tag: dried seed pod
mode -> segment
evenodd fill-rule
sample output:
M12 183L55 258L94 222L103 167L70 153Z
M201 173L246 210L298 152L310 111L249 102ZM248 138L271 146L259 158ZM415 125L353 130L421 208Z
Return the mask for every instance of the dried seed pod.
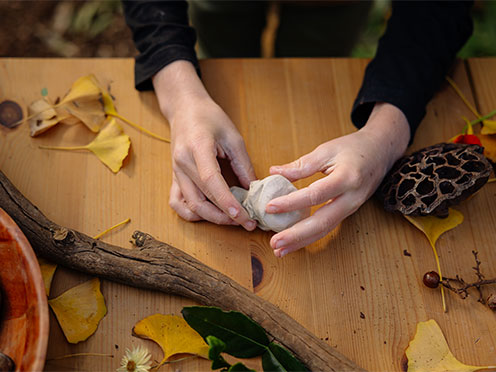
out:
M398 160L383 181L378 190L377 194L382 200L387 211L398 211L406 215L418 216L433 215L440 217L446 217L450 206L455 205L466 199L482 187L488 180L491 170L491 165L483 155L483 148L477 145L472 145L448 143L442 143L419 150Z

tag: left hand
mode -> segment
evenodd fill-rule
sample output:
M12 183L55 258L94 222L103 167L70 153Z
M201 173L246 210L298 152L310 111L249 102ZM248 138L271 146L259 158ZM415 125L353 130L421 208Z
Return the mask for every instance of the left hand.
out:
M266 209L267 213L282 213L326 203L311 216L299 222L293 226L273 236L270 242L276 256L281 257L314 242L328 234L345 218L353 213L373 194L387 172L406 149L410 136L410 129L406 118L400 109L388 103L376 103L366 125L358 131L321 144L316 149L293 162L282 166L274 166L270 168L270 174L280 174L292 181L308 177L319 171L327 175L307 187L287 195L274 199L268 203Z

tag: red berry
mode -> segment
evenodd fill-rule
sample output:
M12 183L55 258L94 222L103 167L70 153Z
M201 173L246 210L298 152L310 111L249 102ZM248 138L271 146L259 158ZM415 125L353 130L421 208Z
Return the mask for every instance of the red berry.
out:
M423 280L424 285L430 288L437 288L439 285L440 281L440 277L438 273L434 271L424 273Z

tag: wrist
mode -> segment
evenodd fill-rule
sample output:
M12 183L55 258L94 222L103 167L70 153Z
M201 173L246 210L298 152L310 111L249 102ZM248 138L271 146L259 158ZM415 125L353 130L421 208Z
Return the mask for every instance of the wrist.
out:
M377 102L374 107L365 126L361 130L376 138L382 146L388 160L387 169L389 170L397 159L401 157L407 149L410 138L410 127L407 119L403 112L398 108L391 104L383 102Z
M198 76L192 63L183 60L179 60L171 63L160 70L152 79L157 98L161 111L170 123L173 123L175 114L186 107L191 106L190 102L195 101L202 101L210 98L203 84Z

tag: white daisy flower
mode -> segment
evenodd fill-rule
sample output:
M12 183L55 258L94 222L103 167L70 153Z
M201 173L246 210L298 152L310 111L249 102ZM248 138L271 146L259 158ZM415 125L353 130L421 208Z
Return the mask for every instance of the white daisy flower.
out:
M117 372L149 372L151 367L149 360L151 356L149 353L148 349L140 345L131 351L127 349L121 361L121 366L117 370Z

